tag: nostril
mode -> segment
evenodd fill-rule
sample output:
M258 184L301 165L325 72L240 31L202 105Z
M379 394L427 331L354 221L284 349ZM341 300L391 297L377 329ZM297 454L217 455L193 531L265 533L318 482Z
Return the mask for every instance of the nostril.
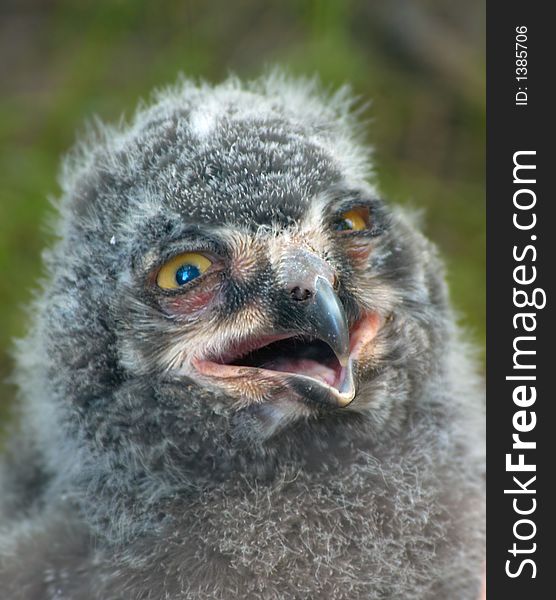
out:
M309 299L313 294L311 290L305 289L298 286L291 288L290 295L294 301L303 301Z

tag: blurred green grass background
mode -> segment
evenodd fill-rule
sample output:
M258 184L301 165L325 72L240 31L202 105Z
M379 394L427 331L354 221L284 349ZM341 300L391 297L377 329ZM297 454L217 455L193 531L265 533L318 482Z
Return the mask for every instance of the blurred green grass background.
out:
M146 0L0 0L0 380L5 381L13 367L8 353L13 338L22 335L26 327L25 305L41 272L40 253L49 236L43 222L51 212L47 198L58 194L57 175L60 155L69 149L84 121L96 114L109 122L131 113L139 98L147 97L152 88L174 82L178 72L216 82L232 71L246 78L258 75L266 65L280 64L295 74L318 74L325 84L335 86L350 82L355 94L372 102L365 129L375 149L376 171L384 197L425 210L424 227L430 237L438 243L447 263L453 300L472 336L482 348L485 328L485 258L484 159L485 108L483 3L477 0L460 3L450 0L296 0L189 0L150 2ZM11 385L0 383L0 423L7 418L14 391Z

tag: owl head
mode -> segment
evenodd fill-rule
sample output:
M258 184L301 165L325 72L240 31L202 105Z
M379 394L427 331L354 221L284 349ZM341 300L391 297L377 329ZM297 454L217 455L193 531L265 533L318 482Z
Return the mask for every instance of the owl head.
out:
M184 81L155 95L152 103L138 110L130 123L116 128L101 127L67 159L63 173L56 244L45 254L46 282L32 309L32 331L19 347L19 382L30 401L37 439L42 439L53 470L84 473L83 462L89 464L89 477L103 482L112 473L132 473L149 481L153 490L161 481L198 486L248 469L267 473L279 454L290 459L318 457L326 448L376 440L395 433L419 400L421 390L441 372L451 328L441 267L434 249L406 216L383 199L374 186L369 154L347 90L327 95L317 83L274 74L244 85L233 78L215 86Z

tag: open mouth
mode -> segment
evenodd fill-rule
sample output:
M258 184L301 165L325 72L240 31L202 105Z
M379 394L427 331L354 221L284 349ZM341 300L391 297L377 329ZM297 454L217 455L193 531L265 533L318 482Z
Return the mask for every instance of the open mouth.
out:
M254 367L279 372L305 376L313 378L332 387L339 387L343 369L338 359L328 344L320 340L301 336L297 336L277 341L252 351L245 355L234 360L230 364L235 366Z
M193 364L200 373L213 379L234 380L248 380L253 384L259 379L278 382L284 386L293 387L303 396L318 397L318 401L341 407L347 406L353 399L356 393L353 375L353 363L373 340L379 327L379 317L375 314L369 314L361 319L350 329L349 358L341 360L328 343L320 339L308 335L285 334L255 338L244 341L242 345L216 356L202 359L194 359Z

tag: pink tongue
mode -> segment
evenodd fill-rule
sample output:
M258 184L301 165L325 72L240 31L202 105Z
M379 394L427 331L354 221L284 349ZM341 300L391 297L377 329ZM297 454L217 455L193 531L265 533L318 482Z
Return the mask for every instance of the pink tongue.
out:
M277 371L305 375L322 381L333 387L336 380L336 373L334 369L326 366L316 361L309 359L290 359L285 358L276 360L271 363L264 365L265 368Z

